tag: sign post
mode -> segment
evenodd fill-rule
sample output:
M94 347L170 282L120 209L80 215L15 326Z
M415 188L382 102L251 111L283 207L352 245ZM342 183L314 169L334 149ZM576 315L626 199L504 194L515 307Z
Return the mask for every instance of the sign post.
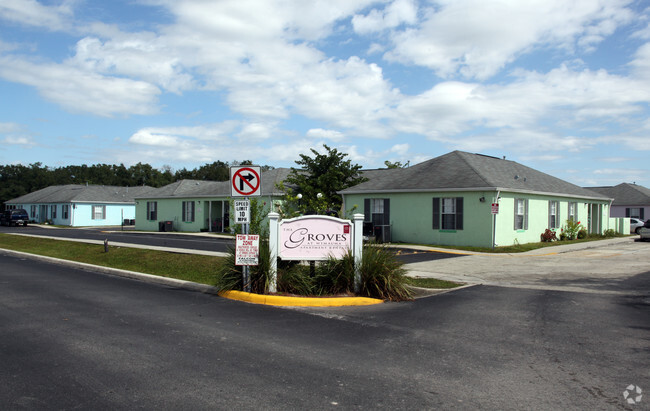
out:
M244 197L261 196L261 168L258 166L238 166L230 168L231 194L232 197Z
M238 234L236 237L236 260L235 265L244 266L259 265L259 235L243 234Z
M250 201L246 200L234 200L235 222L237 224L250 224Z
M258 265L259 245L259 235L249 235L250 223L250 204L249 197L254 196L261 196L261 167L257 166L248 165L230 167L231 197L245 197L245 200L235 200L234 206L235 210L235 224L242 224L242 238L241 257L239 246L236 246L236 265L243 266L242 273L243 291L247 292L251 292L251 286L249 265ZM240 242L240 235L237 235L237 241ZM257 237L256 240L248 237ZM254 260L252 257L253 253L255 256ZM256 242L255 246L251 245Z

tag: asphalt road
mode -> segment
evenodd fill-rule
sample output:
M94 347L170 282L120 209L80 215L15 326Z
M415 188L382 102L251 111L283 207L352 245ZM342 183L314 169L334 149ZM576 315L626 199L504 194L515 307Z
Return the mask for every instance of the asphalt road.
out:
M54 229L31 225L26 227L8 227L0 226L0 233L18 233L31 235L48 236L66 239L76 239L102 241L108 239L110 243L138 244L139 245L180 249L208 251L225 253L234 243L234 239L214 236L185 235L178 233L154 233L133 231L132 228L127 227L125 232L120 232L120 227L97 228ZM459 255L432 251L426 251L401 248L395 250L399 260L406 264L433 260L459 257Z
M198 293L9 256L0 251L0 400L3 409L415 409L650 409L650 399L646 394L640 403L626 408L623 392L630 383L650 391L650 272L640 274L618 288L618 294L597 294L484 286L476 286L409 302L357 308L293 309L253 305Z
M229 246L235 244L232 239L213 236L209 237L166 233L158 233L138 232L128 229L121 233L119 227L97 228L82 228L68 229L44 228L34 225L25 227L10 227L0 226L0 233L19 233L33 235L49 236L67 239L79 239L103 241L108 238L109 243L126 243L150 246L223 252L227 252Z

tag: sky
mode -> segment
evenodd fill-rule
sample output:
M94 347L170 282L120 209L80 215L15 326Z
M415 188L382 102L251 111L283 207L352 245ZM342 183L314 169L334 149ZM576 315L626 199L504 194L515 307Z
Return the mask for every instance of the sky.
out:
M381 168L386 161L412 165L457 149L509 159L581 186L616 185L625 182L650 186L650 1L612 0L388 0L0 0L0 164L40 164L54 168L70 165L147 163L157 168L192 169L208 163L250 160L255 164L289 168L312 148L324 153L323 143L337 149L362 168Z

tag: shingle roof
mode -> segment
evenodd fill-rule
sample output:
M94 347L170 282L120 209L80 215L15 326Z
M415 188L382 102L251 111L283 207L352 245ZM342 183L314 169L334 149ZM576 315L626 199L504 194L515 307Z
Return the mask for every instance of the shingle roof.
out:
M458 151L449 153L418 164L408 168L396 169L373 170L369 173L364 173L368 181L342 191L343 194L382 192L416 192L439 191L467 189L468 190L507 190L520 192L547 193L561 195L603 199L607 197L512 161L489 156Z
M18 204L31 204L78 203L82 202L99 203L134 203L136 197L140 196L154 189L148 186L128 187L92 185L57 185L44 188L8 201L5 203Z
M626 183L622 183L616 186L596 187L587 187L587 189L597 192L608 197L614 198L612 205L617 206L617 205L638 206L646 206L650 205L650 189L639 185Z
M154 190L138 197L144 199L167 198L186 198L209 197L231 197L231 183L226 181L181 180L176 182ZM276 184L285 180L291 170L287 168L278 168L263 172L261 176L261 195L270 196L279 196L284 195L277 189Z

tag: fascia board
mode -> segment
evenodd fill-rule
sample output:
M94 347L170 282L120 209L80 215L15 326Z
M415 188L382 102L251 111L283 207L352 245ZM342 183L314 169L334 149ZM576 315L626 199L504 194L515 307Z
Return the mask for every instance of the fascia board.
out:
M454 188L410 189L367 190L343 191L336 192L338 194L344 195L359 194L366 194L370 195L375 194L383 194L420 193L447 192L480 192L491 191L504 193L504 192L534 195L539 195L557 197L583 199L602 201L614 201L610 198L586 196L549 192L544 192L529 190L524 190L496 187L474 187L470 188Z

